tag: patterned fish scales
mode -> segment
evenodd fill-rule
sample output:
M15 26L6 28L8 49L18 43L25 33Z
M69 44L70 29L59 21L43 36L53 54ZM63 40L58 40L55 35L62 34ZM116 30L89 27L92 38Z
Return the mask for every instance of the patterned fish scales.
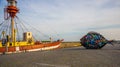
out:
M105 46L108 42L108 40L106 39L100 34L96 32L90 32L88 33L79 40L81 40L81 44L87 49L99 49Z

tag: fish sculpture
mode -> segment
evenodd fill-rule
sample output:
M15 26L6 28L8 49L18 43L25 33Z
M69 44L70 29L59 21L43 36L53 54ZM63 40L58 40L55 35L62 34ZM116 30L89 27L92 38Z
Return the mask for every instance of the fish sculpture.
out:
M112 42L107 40L106 38L99 33L95 32L88 32L87 34L80 39L80 42L82 45L83 46L87 49L100 49L106 45L108 43L112 44Z

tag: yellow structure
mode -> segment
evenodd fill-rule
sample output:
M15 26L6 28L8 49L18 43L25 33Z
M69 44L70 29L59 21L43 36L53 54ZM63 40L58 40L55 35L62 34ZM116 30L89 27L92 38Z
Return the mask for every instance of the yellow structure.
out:
M22 41L16 41L16 36L14 36L14 41L12 43L10 39L11 39L10 36L7 35L5 38L5 32L3 30L2 34L3 32L3 38L0 42L0 47L3 47L8 46L6 47L15 46L20 46L33 45L34 43L33 39L32 34L33 33L29 32L24 33L24 40ZM15 31L14 34L16 34Z
M24 41L28 41L34 39L32 37L32 33L30 32L26 32L24 33L23 34L23 39Z

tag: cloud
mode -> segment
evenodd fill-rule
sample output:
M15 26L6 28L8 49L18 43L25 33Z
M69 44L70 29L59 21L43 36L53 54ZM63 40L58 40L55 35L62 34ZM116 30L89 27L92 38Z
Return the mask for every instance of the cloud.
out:
M97 30L97 32L101 33L103 36L109 40L114 40L112 39L116 40L120 40L120 36L119 38L120 34L120 28L112 28L110 29L105 29Z
M78 40L78 37L82 37L85 33L89 31L94 30L99 32L99 30L105 30L102 32L107 31L111 31L115 29L120 29L119 24L120 26L120 18L119 20L120 14L120 0L34 0L27 0L21 1L23 0L18 0L18 7L20 8L20 12L18 15L19 17L24 18L24 20L37 28L43 32L44 32L49 35L53 35L52 36L56 34L60 34L61 36L62 37L66 39L64 40ZM117 34L116 32L115 36ZM107 32L106 33L107 35ZM108 34L109 36L109 33ZM114 36L113 37L114 39Z

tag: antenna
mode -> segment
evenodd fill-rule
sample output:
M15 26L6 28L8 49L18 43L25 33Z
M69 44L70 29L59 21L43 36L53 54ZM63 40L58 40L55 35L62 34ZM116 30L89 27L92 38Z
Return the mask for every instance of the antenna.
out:
M14 22L14 18L18 12L19 10L17 7L17 1L15 0L7 0L8 3L6 8L4 9L5 11L4 10L5 14L4 12L5 16L4 15L5 19L8 19L10 16L11 20L11 41L14 42L15 42L15 35Z

